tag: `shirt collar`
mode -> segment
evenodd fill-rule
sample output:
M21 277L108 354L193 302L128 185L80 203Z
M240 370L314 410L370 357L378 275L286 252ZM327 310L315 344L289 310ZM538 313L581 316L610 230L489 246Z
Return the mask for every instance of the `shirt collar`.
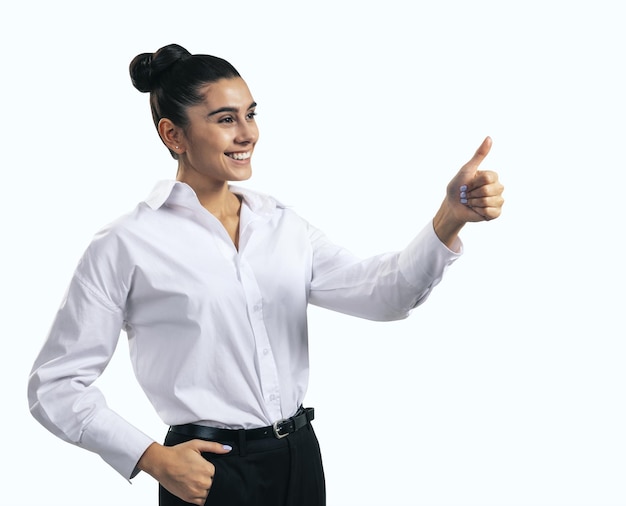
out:
M171 204L191 208L197 207L199 202L193 189L185 183L173 180L162 180L157 183L148 197L144 201L151 209L156 210L166 204ZM229 189L237 195L241 195L245 203L251 211L257 214L270 214L277 208L285 208L285 206L277 200L272 197L262 193L238 186L229 185Z

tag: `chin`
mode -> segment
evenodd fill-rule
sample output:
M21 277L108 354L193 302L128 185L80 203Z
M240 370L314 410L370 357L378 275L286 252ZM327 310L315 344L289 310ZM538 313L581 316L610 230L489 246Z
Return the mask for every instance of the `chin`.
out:
M252 176L252 172L251 168L246 170L239 171L235 174L233 174L231 181L244 181L249 180Z

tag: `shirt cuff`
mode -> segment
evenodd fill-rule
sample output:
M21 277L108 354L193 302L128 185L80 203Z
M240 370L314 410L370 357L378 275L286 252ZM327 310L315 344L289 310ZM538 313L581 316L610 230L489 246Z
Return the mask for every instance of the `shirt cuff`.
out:
M100 412L87 426L82 433L79 446L96 453L106 462L125 478L129 480L139 472L136 468L137 463L147 448L152 444L154 440L130 424L112 410L105 410Z
M416 287L433 286L440 281L446 269L463 254L463 244L460 238L456 239L453 245L454 251L446 246L436 235L432 220L423 229L399 255L399 267L405 278L409 283Z

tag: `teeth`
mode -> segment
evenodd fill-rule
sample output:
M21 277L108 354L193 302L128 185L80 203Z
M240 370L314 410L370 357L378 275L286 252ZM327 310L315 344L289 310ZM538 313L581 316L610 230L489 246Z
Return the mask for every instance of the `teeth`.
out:
M242 160L249 159L251 155L251 153L250 152L246 152L244 153L232 153L228 154L228 156L234 159L238 160Z

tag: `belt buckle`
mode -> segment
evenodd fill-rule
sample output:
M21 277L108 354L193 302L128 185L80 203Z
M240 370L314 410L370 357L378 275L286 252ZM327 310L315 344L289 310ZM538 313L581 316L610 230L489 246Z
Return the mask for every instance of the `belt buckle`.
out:
M283 419L277 421L272 424L273 431L275 436L277 439L281 439L288 436L289 432L286 433L281 435L280 430L283 428L278 426L281 425L285 422L289 422L289 419Z

